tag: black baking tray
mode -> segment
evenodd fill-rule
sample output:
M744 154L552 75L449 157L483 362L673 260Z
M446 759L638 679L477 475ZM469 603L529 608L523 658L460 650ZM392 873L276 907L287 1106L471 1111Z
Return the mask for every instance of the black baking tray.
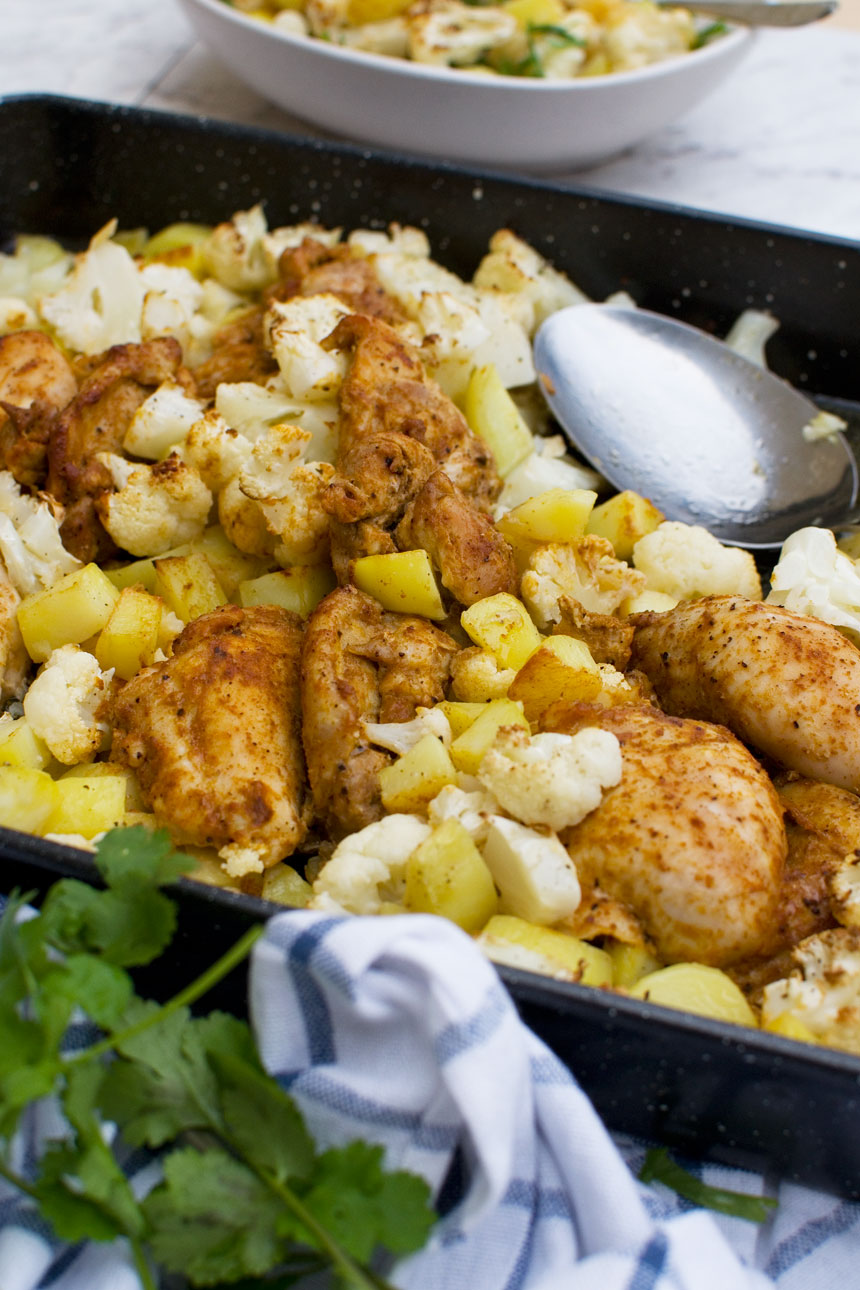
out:
M471 275L494 230L513 228L597 299L624 288L642 305L722 334L745 307L769 309L782 323L767 350L772 368L825 403L860 403L860 244L562 185L429 164L352 146L321 143L202 119L50 96L0 98L0 249L19 231L46 233L82 246L107 220L155 229L176 220L216 221L263 200L271 226L311 217L345 228L413 224L427 231L435 257L460 274ZM860 1198L860 1058L505 969L500 972L522 1016L571 1068L610 1128L658 1141L690 1156L758 1169L855 1199ZM180 909L179 934L165 958L142 975L142 986L163 995L201 969L251 925L273 913L271 904L184 880L174 890ZM60 875L94 878L87 854L0 829L0 888L41 892ZM245 976L241 968L222 984L215 1002L240 1011L244 1005Z

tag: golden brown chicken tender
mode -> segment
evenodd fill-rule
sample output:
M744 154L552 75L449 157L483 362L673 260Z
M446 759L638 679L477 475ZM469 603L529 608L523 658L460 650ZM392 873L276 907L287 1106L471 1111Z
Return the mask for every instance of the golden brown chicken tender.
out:
M302 631L299 617L275 606L244 608L228 604L191 622L175 641L173 658L143 669L118 693L111 758L137 771L145 802L176 842L220 848L227 872L239 876L264 869L292 854L307 834L307 818L304 762L301 743L299 677Z
M546 716L544 727L567 734L592 725L615 734L621 745L623 771L620 783L607 791L599 807L562 837L586 884L596 882L606 894L634 911L664 962L691 960L719 967L759 951L768 941L777 906L787 847L780 802L764 770L728 730L705 722L673 718L648 705L621 705L607 708L588 704L555 705Z

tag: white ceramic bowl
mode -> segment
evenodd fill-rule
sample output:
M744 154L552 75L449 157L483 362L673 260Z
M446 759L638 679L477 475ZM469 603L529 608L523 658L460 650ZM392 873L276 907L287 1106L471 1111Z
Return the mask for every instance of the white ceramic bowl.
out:
M689 110L729 75L746 54L754 38L750 29L738 28L698 50L634 71L568 81L494 77L448 68L439 68L336 46L325 41L289 34L245 15L219 0L178 0L197 33L238 76L260 94L305 121L347 139L409 154L480 166L544 172L584 168L624 151Z

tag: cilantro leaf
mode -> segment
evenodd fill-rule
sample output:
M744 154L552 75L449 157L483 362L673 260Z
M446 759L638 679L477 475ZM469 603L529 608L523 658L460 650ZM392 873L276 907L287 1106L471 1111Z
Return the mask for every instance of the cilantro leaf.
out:
M382 1167L383 1151L381 1147L357 1141L342 1148L328 1150L318 1158L318 1166L311 1185L302 1195L302 1201L314 1216L355 1259L366 1263L380 1244L395 1253L405 1254L420 1248L426 1240L435 1217L429 1203L430 1191L424 1180L404 1172L385 1174Z
M220 1051L211 1055L210 1059L219 1081L222 1112L230 1140L254 1165L265 1170L282 1183L293 1177L304 1178L311 1173L315 1157L314 1145L297 1105L280 1087L274 1079L230 1053Z
M73 954L52 968L43 980L43 989L73 1006L80 1006L98 1025L109 1028L116 1024L128 1006L133 993L132 983L127 973L113 964L86 954Z
M175 850L166 829L152 833L141 825L131 827L109 831L96 845L95 862L107 885L117 891L126 891L169 884L196 867L192 857Z
M200 1152L192 1148L179 1148L164 1158L164 1180L144 1199L143 1208L151 1229L150 1244L155 1257L170 1271L186 1275L197 1285L212 1285L245 1277L260 1276L278 1264L285 1251L284 1242L276 1231L281 1208L277 1197L244 1165L219 1147Z

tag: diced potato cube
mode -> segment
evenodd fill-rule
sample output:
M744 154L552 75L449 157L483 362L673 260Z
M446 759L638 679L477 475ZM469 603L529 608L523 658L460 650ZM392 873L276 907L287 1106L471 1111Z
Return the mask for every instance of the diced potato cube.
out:
M347 20L350 25L358 26L372 22L381 22L397 16L408 8L413 0L348 0L347 11Z
M464 732L452 741L450 748L450 756L455 768L468 774L476 773L485 754L494 742L499 730L509 726L517 726L530 733L530 726L520 704L505 698L491 701L483 706L484 710Z
M624 599L619 608L619 615L625 616L635 613L650 611L655 612L665 612L673 608L679 603L678 599L665 593L646 589L635 596Z
M445 611L434 572L427 552L421 549L360 557L352 564L352 580L358 588L378 600L386 610L408 614L420 615L432 619L445 618Z
M521 701L526 718L531 722L537 722L545 711L556 701L574 702L591 700L600 692L602 685L601 673L585 642L571 636L558 635L546 638L517 673L508 690L510 700Z
M35 733L25 717L14 719L5 713L0 719L0 765L22 766L42 770L51 762L51 754L43 739Z
M586 525L586 532L608 539L612 543L617 559L630 561L635 543L646 534L655 530L665 518L662 512L646 498L631 490L624 490L593 509Z
M501 668L521 668L543 639L523 603L511 594L500 592L475 603L461 614L461 624L474 643L491 652L496 658Z
M244 606L274 604L297 613L305 619L316 606L336 586L336 579L332 569L328 566L298 565L286 569L274 571L253 579L240 582L238 592L239 603Z
M447 750L441 740L432 734L426 734L411 749L382 770L378 776L383 807L391 813L413 813L422 811L428 802L438 794L446 784L455 783L456 771Z
M692 962L674 964L647 974L634 983L629 992L632 997L723 1021L756 1027L757 1020L743 993L727 974L714 967Z
M213 610L226 602L227 598L208 559L201 553L194 552L183 556L162 557L155 560L156 578L156 590L168 607L185 623Z
M158 646L163 607L161 601L138 585L122 589L107 622L96 642L95 653L100 666L105 670L113 668L117 676L124 680L130 679L144 666L152 663Z
M280 863L266 870L263 877L261 894L263 899L295 908L302 908L307 905L313 893L311 885L294 869L289 864Z
M630 944L614 940L608 947L613 966L613 986L617 988L629 989L642 977L659 969L660 963L652 951L645 944Z
M466 731L488 706L485 702L469 702L449 700L445 700L436 705L447 717L454 740Z
M516 18L520 26L526 31L531 26L539 26L558 25L568 11L561 0L505 0L502 7Z
M769 1019L763 1023L762 1028L765 1032L779 1035L802 1042L814 1043L819 1042L815 1034L796 1016L789 1012L783 1012Z
M499 816L492 819L482 853L499 891L505 911L535 924L548 925L570 916L580 905L581 891L576 869L569 855L555 834L542 834L514 820Z
M502 516L497 522L497 527L512 545L518 538L535 543L552 543L565 544L583 536L597 497L596 491L582 489L554 488L528 499Z
M474 369L470 376L463 402L463 410L472 431L485 443L492 453L498 473L504 477L531 454L534 446L532 434L494 365L489 364Z
M585 941L557 930L534 925L520 918L509 915L496 915L487 924L478 942L493 961L592 986L604 987L612 985L612 964L610 956L603 950Z
M64 777L56 782L57 799L56 804L43 829L45 833L79 834L88 839L121 823L126 809L126 780L123 775L93 774Z
M206 225L187 222L176 222L162 229L147 240L144 245L141 253L144 259L161 261L175 267L184 267L201 279L206 276L207 271L204 251L204 247L211 235L212 229Z
M199 538L164 553L169 556L190 554L196 551L205 555L213 569L219 582L228 598L233 597L241 582L257 578L271 569L272 562L262 557L240 551L230 540L222 526L216 524L208 527Z
M134 772L128 768L109 761L103 762L84 762L76 764L63 772L59 779L112 777L123 781L125 788L124 804L126 813L143 813L144 805L140 784Z
M58 800L57 785L48 773L41 769L20 765L2 765L0 769L0 826L38 834L47 831L44 827L52 815Z
M66 644L80 644L97 634L106 624L120 593L95 562L91 563L61 578L50 587L25 598L18 607L17 615L22 637L30 657L37 662L45 662L54 650Z
M146 558L113 568L104 570L107 577L116 589L121 591L127 587L136 586L141 586L150 593L155 593L157 580L154 559Z
M497 895L491 874L470 835L456 819L449 819L437 827L416 849L407 861L405 905L410 911L436 914L448 918L469 933L478 931L497 910Z

